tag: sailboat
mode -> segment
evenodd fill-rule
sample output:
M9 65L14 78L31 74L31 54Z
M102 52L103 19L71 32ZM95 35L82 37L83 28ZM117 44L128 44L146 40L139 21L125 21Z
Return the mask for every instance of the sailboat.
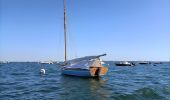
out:
M66 18L66 0L64 0L64 50L65 50L64 54L65 62L64 60L64 65L62 67L62 74L67 75L79 76L86 77L96 77L101 76L106 74L108 70L108 68L103 66L101 62L100 57L105 56L107 55L105 54L94 56L88 56L80 58L78 58L71 60L67 60L67 29L66 25L67 27Z

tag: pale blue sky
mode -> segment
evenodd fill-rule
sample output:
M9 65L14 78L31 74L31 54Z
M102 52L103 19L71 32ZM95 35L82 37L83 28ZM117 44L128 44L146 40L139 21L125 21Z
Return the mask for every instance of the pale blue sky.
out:
M69 59L79 57L90 55L94 55L104 53L109 54L103 60L170 60L170 0L67 0L68 24L68 28L69 48L68 52L69 56ZM0 60L19 61L28 61L51 60L63 60L63 18L63 0L0 0Z

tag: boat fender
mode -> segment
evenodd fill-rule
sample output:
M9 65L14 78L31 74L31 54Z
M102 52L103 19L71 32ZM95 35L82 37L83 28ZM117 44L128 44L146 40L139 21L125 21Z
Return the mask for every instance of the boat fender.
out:
M40 72L40 74L45 74L45 69L41 69Z

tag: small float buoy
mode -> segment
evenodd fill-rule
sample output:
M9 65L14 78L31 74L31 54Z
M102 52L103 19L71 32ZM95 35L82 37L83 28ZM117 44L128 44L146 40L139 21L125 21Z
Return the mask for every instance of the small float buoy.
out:
M41 69L40 72L40 74L45 74L45 69Z

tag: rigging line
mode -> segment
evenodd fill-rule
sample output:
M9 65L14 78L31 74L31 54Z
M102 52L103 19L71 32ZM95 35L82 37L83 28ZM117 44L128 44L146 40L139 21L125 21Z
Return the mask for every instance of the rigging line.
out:
M62 60L60 59L64 59L62 54L63 52L63 48L62 50L63 46L64 45L60 45L63 43L63 38L61 38L63 35L63 28L62 30L63 26L62 23L63 25L63 16L59 16L58 20L59 18L58 23L59 21L58 26L58 30L57 30L56 31L57 35L56 40L57 38L57 55L56 59L60 61ZM57 2L57 7L61 7L62 8L57 8L59 9L63 9L63 7L59 6L60 4L60 2ZM57 12L57 15L61 15L61 13ZM57 10L57 11L58 11L59 10ZM56 28L57 29L57 26Z
M71 56L73 59L74 57L77 58L77 48L76 48L75 41L74 41L74 34L73 34L72 30L71 30L72 28L70 26L72 25L69 22L67 17L70 15L69 11L67 12L66 21L67 21L67 30L69 34L67 34L67 38L68 38L67 40L68 40L68 44L69 46L68 46L68 51L69 51L74 55ZM73 8L72 5L70 5L70 8ZM73 4L69 2L69 4ZM71 9L70 11L72 11ZM72 14L72 13L71 14Z
M74 56L73 59L74 57L77 58L77 49L75 44L74 37L72 34L69 34L68 38L69 37L70 48L70 52L74 53L73 54L72 56ZM71 33L71 32L70 31L70 33Z
M68 29L68 33L69 31L68 38L68 42L69 40L68 44L69 46L68 47L70 48L68 48L71 54L72 53L73 54L72 57L75 58L73 57L77 58L77 50L75 42L75 38L73 37L75 37L73 33L71 31L69 27ZM70 26L69 22L68 25L69 26Z

